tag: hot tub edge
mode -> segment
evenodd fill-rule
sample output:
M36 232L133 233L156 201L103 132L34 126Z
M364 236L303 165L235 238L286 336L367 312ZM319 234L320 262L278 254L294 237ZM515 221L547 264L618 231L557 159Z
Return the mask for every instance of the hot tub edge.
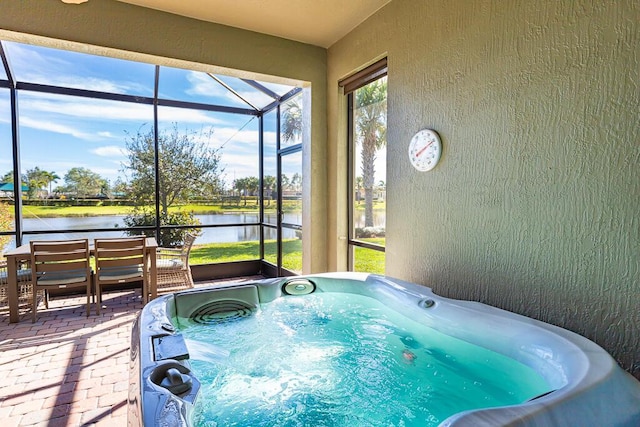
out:
M615 360L603 349L588 339L565 329L477 302L448 299L437 295L428 287L387 277L360 273L323 273L296 277L308 279L313 285L313 291L322 292L336 290L374 295L387 304L405 307L404 315L424 314L425 325L437 325L446 333L511 357L536 369L548 380L552 388L550 393L518 405L461 412L446 419L440 427L491 426L510 426L529 427L570 425L580 419L591 425L618 427L640 426L640 383L616 364ZM178 335L171 319L176 315L176 297L193 292L203 296L210 293L251 286L256 286L256 296L251 300L260 303L272 301L286 294L284 285L293 278L276 278L182 292L157 298L145 306L134 322L131 341L129 407L128 426L154 426L164 410L165 426L188 426L192 407L200 386L196 378L190 372L188 357L170 347L165 360L156 361L154 357L154 339ZM178 370L171 375L187 375L195 385L187 392L177 395L159 385L163 378L156 370L167 363Z

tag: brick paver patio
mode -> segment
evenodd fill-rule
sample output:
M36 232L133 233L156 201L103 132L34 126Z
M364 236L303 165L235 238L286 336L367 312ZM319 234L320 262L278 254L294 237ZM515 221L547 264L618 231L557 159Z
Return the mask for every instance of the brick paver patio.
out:
M0 314L0 419L1 427L26 426L126 426L129 377L129 354L131 325L142 305L139 289L106 293L103 299L104 309L98 317L94 308L89 319L85 314L84 297L68 297L52 299L48 310L40 307L37 323L31 323L31 311L21 314L20 323L8 324L8 314Z

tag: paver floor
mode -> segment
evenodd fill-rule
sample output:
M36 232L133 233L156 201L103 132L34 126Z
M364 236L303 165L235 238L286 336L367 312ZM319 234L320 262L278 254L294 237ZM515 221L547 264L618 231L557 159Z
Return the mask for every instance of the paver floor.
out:
M87 319L85 312L85 297L65 297L52 299L48 310L40 304L37 323L31 323L31 311L21 313L20 323L9 324L7 312L0 315L0 427L27 426L127 426L127 403L129 379L129 357L131 324L142 307L139 290L109 292L103 295L103 308L99 317L95 313L95 306ZM197 287L226 282L197 283Z

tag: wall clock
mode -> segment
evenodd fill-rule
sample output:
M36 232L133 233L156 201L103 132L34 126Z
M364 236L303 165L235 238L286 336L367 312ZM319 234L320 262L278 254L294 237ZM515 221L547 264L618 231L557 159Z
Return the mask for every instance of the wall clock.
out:
M428 171L434 168L440 159L442 149L439 135L434 131L430 129L424 129L417 132L411 139L408 152L411 163L416 170L421 171Z

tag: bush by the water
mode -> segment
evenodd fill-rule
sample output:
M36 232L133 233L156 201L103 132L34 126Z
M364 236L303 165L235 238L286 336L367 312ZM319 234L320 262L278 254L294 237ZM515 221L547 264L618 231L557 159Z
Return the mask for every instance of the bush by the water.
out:
M160 218L160 224L164 226L167 225L193 225L194 227L171 229L161 229L158 241L159 246L166 247L176 247L182 245L187 234L199 233L200 229L196 226L200 225L200 221L190 212L176 211L178 212L170 212L167 214L161 213ZM151 211L138 211L126 216L123 220L124 224L128 227L155 227L156 221L155 213ZM148 237L155 237L155 230L133 230L127 231L127 235L144 235Z
M355 238L368 238L385 237L385 227L357 227L355 230Z

